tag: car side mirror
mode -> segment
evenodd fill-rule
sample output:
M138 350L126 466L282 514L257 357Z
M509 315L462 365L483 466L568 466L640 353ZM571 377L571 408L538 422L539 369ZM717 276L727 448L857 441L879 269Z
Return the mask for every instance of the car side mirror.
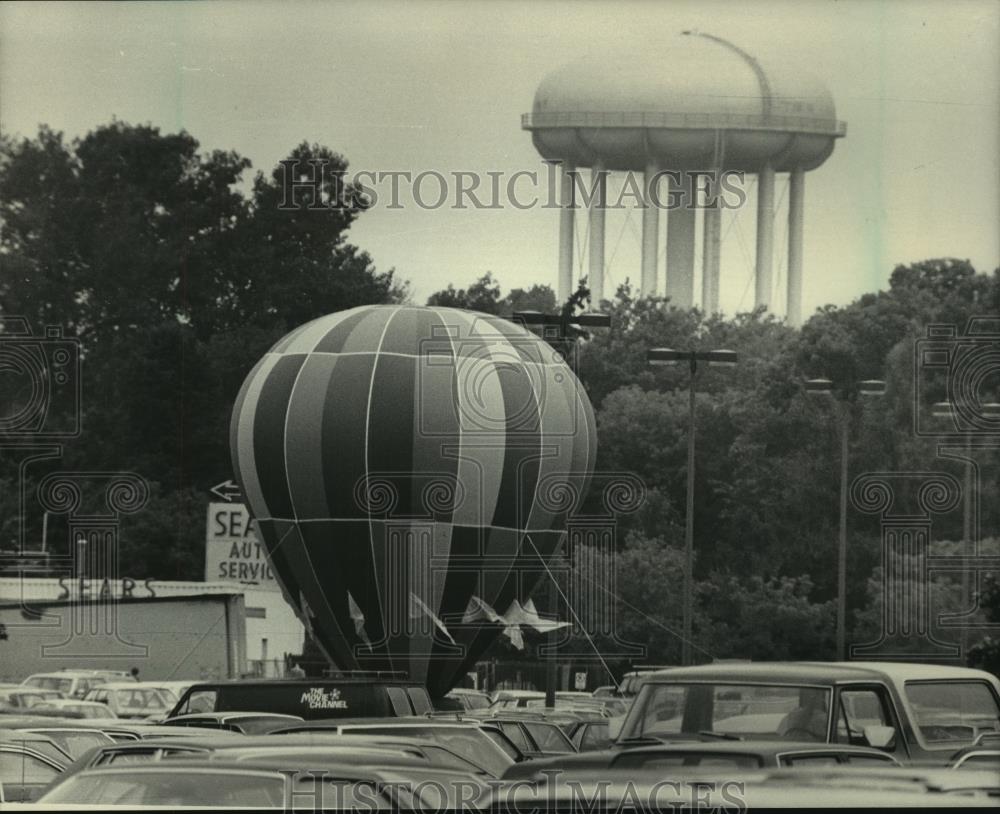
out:
M881 749L890 748L893 744L895 736L895 730L893 726L879 725L868 725L863 728L863 736L870 747Z

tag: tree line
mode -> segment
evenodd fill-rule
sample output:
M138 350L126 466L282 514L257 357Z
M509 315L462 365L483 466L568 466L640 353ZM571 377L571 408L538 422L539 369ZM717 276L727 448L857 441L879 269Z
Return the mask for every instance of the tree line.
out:
M146 509L122 522L122 568L137 577L202 579L204 506L210 486L231 477L227 429L232 402L248 370L276 339L309 319L359 304L411 302L408 286L348 240L349 226L366 212L352 188L336 183L349 162L328 147L303 141L290 150L288 159L328 161L327 208L282 208L282 165L254 173L249 160L231 151L204 151L192 135L114 121L72 141L43 126L33 138L0 138L0 317L24 316L36 331L54 324L79 343L84 373L80 436L65 444L60 470L137 471L152 485ZM611 316L611 326L580 339L578 372L596 410L599 437L598 470L635 472L648 490L642 510L619 521L618 581L628 587L617 607L624 637L648 646L651 661L677 661L684 520L687 423L686 371L648 367L645 353L652 347L736 349L741 359L733 369L704 371L697 383L698 456L695 477L696 645L706 657L821 658L833 656L839 478L839 433L834 399L850 403L849 473L946 471L962 479L962 464L939 455L938 439L915 431L929 403L947 397L948 370L923 370L916 355L930 325L951 324L963 331L970 317L1000 313L1000 272L980 273L964 260L943 257L892 269L886 290L864 294L845 306L824 306L797 330L762 310L723 316L676 308L664 297L641 297L626 283L604 303L590 303ZM852 510L849 516L848 600L849 641L874 639L879 622L881 543L879 518ZM519 310L557 311L564 306L546 285L503 292L497 276L470 268L470 284L435 292L427 303L506 315ZM17 462L0 455L0 546L12 548L20 525ZM979 526L985 539L998 536L998 452L981 450ZM958 546L963 534L961 507L933 517L934 546ZM0 374L0 394L15 412L24 383ZM888 382L883 398L857 397L855 384L866 378ZM833 381L833 399L808 394L802 383L818 376ZM41 512L23 517L28 541L41 536ZM981 401L999 400L1000 376L981 384ZM49 422L69 421L74 405L54 403ZM955 581L941 577L935 589L951 597ZM56 542L65 531L53 517L48 534ZM43 473L29 473L28 494Z

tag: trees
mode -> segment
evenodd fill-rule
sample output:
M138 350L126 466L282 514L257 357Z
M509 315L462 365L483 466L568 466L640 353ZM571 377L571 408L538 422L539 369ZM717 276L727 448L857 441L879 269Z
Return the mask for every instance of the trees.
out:
M232 403L246 373L271 344L293 327L325 313L361 304L402 301L407 293L391 271L378 272L367 254L346 242L346 229L366 211L357 189L340 182L348 161L328 148L303 141L290 152L289 162L325 164L320 208L281 206L286 191L283 164L244 183L251 162L231 151L201 152L196 138L185 132L164 135L158 128L115 121L71 142L44 126L34 138L0 141L0 314L25 316L35 331L54 324L80 343L83 362L82 435L67 446L59 467L65 470L133 470L151 482L154 496L140 518L128 521L133 534L121 546L133 573L159 577L197 576L201 568L200 545L204 498L196 511L193 495L230 476L228 425ZM17 481L13 462L0 458L0 481ZM40 511L28 514L29 540L38 540ZM292 200L303 205L305 192L298 190Z
M459 308L496 315L510 316L513 312L533 310L545 313L554 313L557 307L555 295L549 286L536 284L528 289L517 288L502 296L499 284L491 272L487 272L466 289L456 289L453 284L431 295L426 302L430 306Z

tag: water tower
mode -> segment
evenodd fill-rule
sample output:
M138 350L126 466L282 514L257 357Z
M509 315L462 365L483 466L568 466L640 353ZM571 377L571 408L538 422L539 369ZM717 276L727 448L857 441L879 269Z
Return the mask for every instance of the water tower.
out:
M596 301L604 296L606 174L615 171L643 173L643 211L641 293L657 294L659 221L661 207L698 183L698 174L737 171L757 175L756 306L772 307L772 269L776 173L789 173L787 319L793 326L801 323L804 172L822 165L847 127L836 119L833 98L825 85L796 69L764 63L731 42L709 34L689 31L664 43L661 51L647 59L624 53L607 60L580 60L547 75L536 91L532 112L522 117L522 128L531 132L534 145L544 159L562 164L558 294L564 300L573 290L574 211L581 167L590 169L592 195L589 202L589 284ZM666 210L666 293L679 308L693 306L696 216L700 207L704 220L702 309L710 313L719 310L720 212L718 206L684 206ZM651 191L662 204L658 207L648 196ZM669 193L660 193L661 178Z

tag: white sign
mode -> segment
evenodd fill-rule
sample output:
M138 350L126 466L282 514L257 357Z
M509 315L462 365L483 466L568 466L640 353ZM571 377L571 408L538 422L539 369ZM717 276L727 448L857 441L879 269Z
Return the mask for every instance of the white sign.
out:
M587 682L587 672L575 672L575 689L579 691L586 690Z
M209 582L233 582L265 588L279 590L264 545L259 539L248 510L244 504L234 503L212 502L208 508L206 538L206 557L205 580Z

